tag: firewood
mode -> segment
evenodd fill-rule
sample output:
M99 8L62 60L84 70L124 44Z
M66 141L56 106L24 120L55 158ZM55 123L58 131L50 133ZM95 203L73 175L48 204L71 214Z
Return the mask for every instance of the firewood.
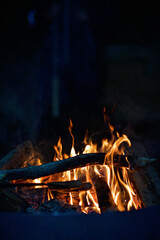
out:
M157 183L154 178L154 173L152 173L148 174L148 165L147 167L139 169L137 170L139 171L132 172L131 171L130 176L134 185L134 187L136 190L136 194L138 195L142 202L142 207L147 207L156 206L160 204L160 201L158 192L156 191L157 185L156 185ZM154 171L156 172L156 168Z
M105 153L94 153L90 154L87 154L79 155L64 160L56 161L50 163L44 164L37 166L30 166L25 168L15 169L4 170L0 171L0 179L1 181L8 180L29 179L35 179L44 176L53 175L51 174L59 173L77 168L79 168L91 165L101 165L104 163ZM113 164L117 167L128 167L128 163L125 159L125 156L122 155L115 158Z
M0 182L0 188L15 187L28 187L41 186L48 187L46 186L52 187L56 189L56 188L61 189L80 187L84 186L83 185L81 181L79 180L73 180L73 181L57 182L51 182L45 183L47 182L39 183L35 183L25 182L21 183L21 182L16 183L4 182Z
M90 190L92 186L89 182L82 183L80 180L75 180L71 181L61 182L57 182L39 183L15 183L15 184L8 182L0 182L0 189L8 188L12 188L19 187L17 188L28 187L36 187L34 186L48 187L52 190L50 191L57 191L68 192L79 191L83 191Z
M116 204L115 206L111 193L111 192L105 179L103 178L101 178L98 176L97 175L94 181L94 185L97 195L99 206L101 210L101 212L117 210Z
M101 212L117 210L117 208L115 204L114 203L111 192L104 176L102 177L98 175L91 169L90 170L90 178L97 194L97 198Z

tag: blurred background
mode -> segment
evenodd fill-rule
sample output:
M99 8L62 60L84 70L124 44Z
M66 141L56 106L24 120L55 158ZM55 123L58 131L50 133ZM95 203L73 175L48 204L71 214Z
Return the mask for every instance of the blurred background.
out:
M119 131L128 133L131 137L140 136L146 147L151 149L151 155L153 147L157 149L154 153L158 154L159 145L160 115L159 107L160 97L160 36L158 8L151 3L147 5L146 1L134 1L102 0L98 1L92 0L44 0L14 0L6 0L1 7L0 53L0 157L22 142L29 140L33 141L53 140L66 133L70 117L74 125L75 136L81 140L84 136L86 128L91 133L104 129L103 116L103 109L105 105L111 122Z

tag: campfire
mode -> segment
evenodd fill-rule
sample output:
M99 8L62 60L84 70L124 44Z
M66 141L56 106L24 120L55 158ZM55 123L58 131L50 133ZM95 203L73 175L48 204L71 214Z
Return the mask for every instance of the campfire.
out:
M10 198L16 202L18 198L18 204L23 206L22 208L32 212L47 211L68 211L87 214L92 213L97 213L99 214L106 211L129 211L135 209L140 209L144 206L136 187L133 178L133 172L136 170L137 164L133 161L132 156L126 154L126 150L131 146L131 142L125 134L120 135L109 122L105 114L104 113L104 118L109 131L109 137L107 136L101 140L101 144L94 141L86 135L83 142L83 149L77 153L75 149L75 140L72 132L73 124L71 120L70 121L68 129L72 139L72 144L69 155L63 151L61 136L54 147L55 155L52 162L45 163L37 156L33 150L31 155L26 159L18 169L13 168L9 169L4 168L0 172L0 187L4 195L7 194L5 189L8 189Z

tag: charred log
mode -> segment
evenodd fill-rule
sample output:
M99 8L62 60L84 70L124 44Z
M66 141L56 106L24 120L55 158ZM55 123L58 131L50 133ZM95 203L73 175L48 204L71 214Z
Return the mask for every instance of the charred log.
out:
M99 206L101 210L101 212L104 212L109 210L109 211L113 210L117 210L116 204L115 206L111 193L111 192L105 179L98 176L95 176L93 182L97 195Z
M48 187L53 191L62 191L66 192L77 191L85 191L90 190L92 186L89 182L83 183L79 180L72 180L74 181L58 182L40 183L18 183L2 182L0 183L0 187L1 189L8 188L13 188L17 187L19 188L26 187L24 188L40 186L41 187Z
M156 206L160 204L159 194L157 194L156 188L157 188L155 180L153 175L149 175L148 172L148 167L144 167L146 168L137 169L139 170L131 173L130 174L132 178L132 181L136 190L137 194L140 198L142 202L142 207L147 207ZM156 173L156 170L155 171Z
M103 165L105 156L105 153L93 153L91 154L86 154L80 155L70 158L64 160L56 161L49 163L37 166L31 166L24 168L16 169L4 170L0 171L0 180L8 180L29 179L35 179L44 176L52 175L56 173L59 173L77 168L79 168L92 165ZM115 158L113 163L115 167L129 167L129 165L125 158L125 156L121 155L123 156L118 156ZM110 162L106 162L106 164L110 165Z
M97 198L101 212L116 210L117 210L117 206L114 203L110 189L108 185L104 176L103 177L98 175L94 170L90 169L90 178L97 194Z

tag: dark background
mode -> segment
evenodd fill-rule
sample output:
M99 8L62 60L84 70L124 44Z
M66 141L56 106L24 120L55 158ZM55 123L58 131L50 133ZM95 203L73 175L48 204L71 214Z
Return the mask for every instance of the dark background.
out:
M107 106L107 111L110 116L111 121L119 131L127 131L132 135L141 136L145 141L146 146L159 146L160 114L159 109L160 96L159 92L160 70L160 40L158 7L151 3L147 5L146 1L110 1L79 0L47 1L12 0L4 2L1 7L0 48L0 77L1 81L0 94L0 152L1 156L24 141L29 140L36 141L57 139L59 135L65 135L70 117L74 122L75 136L81 140L85 133L85 129L89 128L89 133L103 129L103 106ZM29 21L29 14L33 9L35 14L35 23Z

